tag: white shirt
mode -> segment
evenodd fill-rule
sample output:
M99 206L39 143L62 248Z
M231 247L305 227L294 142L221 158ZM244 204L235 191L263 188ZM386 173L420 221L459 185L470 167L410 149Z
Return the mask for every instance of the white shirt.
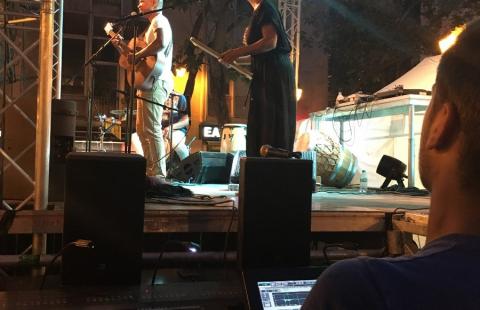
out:
M161 14L157 14L151 22L150 25L145 34L145 40L148 45L155 40L155 33L157 29L162 29L163 37L163 47L157 54L157 63L164 63L164 68L163 72L158 79L168 81L173 83L173 76L171 70L172 66L173 44L173 38L172 31L171 27L167 18Z

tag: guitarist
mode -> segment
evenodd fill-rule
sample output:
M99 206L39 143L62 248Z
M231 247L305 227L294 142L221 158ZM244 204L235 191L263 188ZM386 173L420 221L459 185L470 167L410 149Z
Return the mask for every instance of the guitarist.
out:
M144 34L144 39L147 46L135 53L135 57L136 61L146 57L156 56L157 66L161 65L162 69L159 75L154 77L153 88L146 90L138 90L137 95L161 104L165 102L173 88L173 77L171 72L173 47L172 32L168 19L160 12L146 15L151 24ZM166 175L165 148L161 123L162 121L163 107L156 105L137 99L136 130L141 142L144 154L147 161L147 176L154 176L164 179ZM153 10L163 8L163 0L139 0L138 8L141 14ZM130 64L133 60L133 53L129 53L128 58ZM115 38L112 42L117 46L119 45L119 40Z

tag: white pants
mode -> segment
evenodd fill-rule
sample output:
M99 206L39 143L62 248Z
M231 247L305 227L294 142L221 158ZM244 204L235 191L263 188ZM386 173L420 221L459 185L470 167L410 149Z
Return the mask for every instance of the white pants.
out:
M185 133L183 131L179 130L173 130L172 137L172 146L175 150L175 151L181 161L182 160L189 156L189 150L185 143L186 137Z
M161 123L163 111L163 107L138 99L137 103L136 130L141 142L142 147L147 163L147 175L152 176L159 175L166 176L165 148ZM161 80L157 80L151 90L147 91L138 91L138 96L151 100L163 105L173 88L167 81Z

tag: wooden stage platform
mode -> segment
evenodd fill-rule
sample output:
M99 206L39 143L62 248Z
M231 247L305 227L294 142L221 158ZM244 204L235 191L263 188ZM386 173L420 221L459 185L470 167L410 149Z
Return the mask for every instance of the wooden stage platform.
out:
M353 190L340 190L327 188L312 195L312 232L379 232L391 229L422 235L426 235L426 226L428 219L428 210L416 210L429 208L430 197L409 196L397 194L360 194ZM196 185L187 187L197 195L220 196L225 196L228 202L217 205L196 205L176 203L158 203L146 202L145 207L144 232L148 233L213 232L227 232L231 224L231 231L236 231L238 212L234 212L232 205L238 206L238 198L235 192L229 191L227 185ZM38 211L22 210L17 213L9 234L50 233L62 233L63 227L63 212L62 207L57 205L51 210Z

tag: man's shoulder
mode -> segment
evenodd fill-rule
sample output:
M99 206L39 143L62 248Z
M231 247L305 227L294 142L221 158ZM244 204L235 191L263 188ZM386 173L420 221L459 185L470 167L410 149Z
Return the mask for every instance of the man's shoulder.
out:
M369 271L371 264L377 264L378 259L367 257L362 257L360 258L348 259L340 261L334 264L329 267L322 273L321 278L343 279L341 281L360 281L369 278Z
M170 24L167 18L162 14L159 14L155 16L155 17L152 21L152 25L156 28L166 28L166 27L170 28Z
M350 259L338 262L326 269L319 278L305 304L305 309L312 309L335 308L339 306L346 308L352 307L374 309L395 305L395 309L410 308L414 305L426 305L422 308L434 309L443 303L447 304L459 299L459 296L464 296L463 301L468 301L468 296L480 296L480 271L477 267L480 256L480 238L474 237L453 235L444 237L429 243L426 247L414 255L391 258L376 258L366 257ZM456 292L452 291L444 282L447 278L455 284ZM415 296L420 296L406 300L403 296ZM480 298L468 302L471 304L478 301Z
M377 286L370 270L370 264L376 262L376 259L368 258L356 258L341 261L334 264L329 267L322 273L304 304L303 309L307 310L314 309L357 308L359 305L366 306L370 309L382 308L383 299L381 297L381 292L377 290Z

